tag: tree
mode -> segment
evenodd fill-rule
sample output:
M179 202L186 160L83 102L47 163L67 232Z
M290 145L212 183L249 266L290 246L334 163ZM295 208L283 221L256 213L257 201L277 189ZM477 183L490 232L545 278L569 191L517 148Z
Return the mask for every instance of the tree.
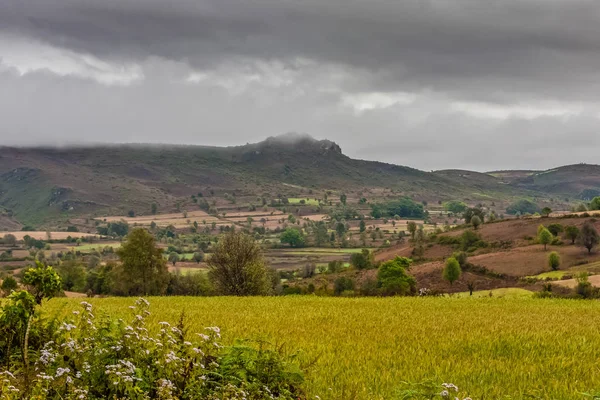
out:
M417 229L417 225L414 221L410 221L409 223L408 221L407 228L408 230L411 235L411 237L414 241Z
M589 202L589 207L588 207L590 211L593 210L600 210L600 197L594 197L590 203Z
M573 225L568 225L570 226L565 227L565 234L568 239L570 239L572 244L574 244L580 233L579 228Z
M34 297L36 304L40 305L44 298L49 299L60 293L62 285L60 277L52 267L46 266L37 260L35 269L34 267L26 271L22 281L23 284L27 286L29 292Z
M561 258L557 252L554 251L549 254L548 259L548 263L549 267L553 270L558 270L560 266L561 262Z
M135 211L133 210L129 210L128 213L128 217L132 217L131 218L135 217Z
M158 207L156 203L152 203L151 208L151 214L155 215L157 212Z
M168 270L166 265L166 261L163 257L163 249L157 247L153 236L147 230L140 228L136 228L128 235L127 239L123 244L116 252L122 262L121 266L122 278L120 281L123 286L125 294L132 295L160 295L165 292L168 282Z
M548 217L552 212L551 208L547 207L544 207L541 211L542 216L544 217Z
M203 261L204 259L204 253L201 251L194 253L192 259L197 263L199 263Z
M361 270L363 269L367 269L371 268L374 262L374 258L371 252L367 249L362 249L361 253L356 253L352 254L350 261L351 265L357 269Z
M3 243L8 246L13 247L16 245L16 239L15 235L11 234L5 234L3 238Z
M470 208L466 210L463 214L463 218L464 218L466 224L470 224L471 220L474 216L478 216L482 222L484 219L484 211L480 208L476 207L474 208Z
M171 252L168 257L168 261L172 263L172 264L174 267L179 260L179 256L178 253L175 252Z
M345 292L354 291L355 287L355 282L351 278L342 276L342 277L337 278L334 283L334 293L337 297Z
M252 237L242 233L231 232L220 239L215 249L207 263L209 267L209 277L218 293L224 295L244 296L255 295L269 295L272 290L270 277L263 256L261 248Z
M550 231L542 225L540 225L540 229L538 229L538 239L539 243L544 245L544 250L548 249L547 248L547 245L551 243L554 237Z
M554 236L558 236L560 233L564 231L564 227L561 224L557 223L552 223L554 224L550 224L547 228Z
M317 246L321 246L327 242L329 238L326 224L322 221L319 221L316 225L314 229L314 237L315 243Z
M468 207L466 204L460 201L449 201L444 204L444 209L449 212L456 214L459 214L464 212Z
M448 281L452 285L460 276L462 272L459 262L453 257L447 259L442 275L444 280Z
M18 288L18 284L15 278L10 275L3 279L2 284L0 287L1 290L3 291L4 295L9 295L12 291L17 289Z
M519 215L526 214L533 214L540 211L539 207L531 201L526 199L522 199L508 206L506 210L507 213L512 215L521 214Z
M467 230L465 231L464 231L460 238L462 250L467 251L474 247L477 247L482 241L480 235L475 232L472 230Z
M580 232L579 239L580 243L586 248L588 249L588 253L591 253L592 249L599 243L600 239L599 235L596 229L592 223L587 220L583 225Z
M406 295L416 293L416 280L408 273L412 260L405 257L396 257L395 259L382 263L379 268L377 276L378 287L381 289L382 294L391 296L396 295Z
M476 215L474 215L471 219L471 223L474 229L477 230L480 225L481 225L482 221L480 217Z
M298 229L292 228L287 228L283 233L280 238L281 243L286 243L293 247L303 247L305 244L305 239L303 234Z
M69 260L62 263L56 270L60 277L62 282L62 289L66 291L83 292L85 288L86 282L86 272L83 266L78 263L74 260Z
M366 229L366 225L365 221L361 219L359 225L359 230L361 233L365 231Z
M346 206L347 198L346 194L342 193L344 194L341 194L340 199L341 203Z

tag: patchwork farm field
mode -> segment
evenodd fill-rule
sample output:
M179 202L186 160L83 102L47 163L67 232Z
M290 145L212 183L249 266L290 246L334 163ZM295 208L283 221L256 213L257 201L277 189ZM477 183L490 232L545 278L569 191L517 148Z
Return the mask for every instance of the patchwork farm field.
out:
M318 395L322 399L394 399L405 382L420 382L427 380L455 383L461 390L462 399L468 395L475 399L584 399L584 394L600 389L600 372L596 366L600 355L600 303L591 301L547 300L524 298L360 298L356 299L303 297L226 298L151 298L150 326L155 329L160 321L176 322L183 310L190 325L190 332L199 332L206 326L220 326L226 343L241 338L266 340L276 345L283 345L287 352L297 352L301 361L308 365L306 388L311 398ZM96 308L96 313L128 318L133 298L89 299ZM66 315L78 307L79 299L53 299L44 309L49 313Z

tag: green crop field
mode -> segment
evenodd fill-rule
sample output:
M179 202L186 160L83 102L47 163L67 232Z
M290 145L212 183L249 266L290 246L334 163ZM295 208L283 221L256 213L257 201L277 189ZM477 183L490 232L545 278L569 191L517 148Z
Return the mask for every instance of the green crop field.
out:
M306 388L312 397L318 395L322 399L393 399L403 381L418 382L425 380L455 383L461 390L461 399L467 395L475 399L584 399L583 393L600 389L600 371L597 366L600 355L600 303L593 301L489 297L475 298L328 298L303 296L299 297L228 298L151 298L150 326L155 327L159 321L176 322L183 310L190 323L190 332L199 332L206 326L220 326L226 343L238 338L265 339L277 345L285 344L286 351L297 351L304 362L316 361L308 368ZM96 314L106 313L116 317L127 317L133 298L90 299L96 308ZM44 309L51 314L67 315L79 305L76 299L53 299Z
M307 199L305 198L288 198L289 204L295 205L302 204L318 206L319 205L319 201L312 198ZM304 203L302 203L302 200L304 200Z

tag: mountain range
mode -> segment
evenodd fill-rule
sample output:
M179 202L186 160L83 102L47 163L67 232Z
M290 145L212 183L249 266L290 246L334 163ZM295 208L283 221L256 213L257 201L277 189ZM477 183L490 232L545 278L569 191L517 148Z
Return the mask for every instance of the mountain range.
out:
M509 202L519 198L560 198L566 203L579 199L586 200L600 192L600 166L585 164L565 166L545 171L493 171L488 173L460 170L444 170L427 172L404 166L354 159L344 155L340 146L330 140L317 140L307 135L287 134L270 138L258 143L229 147L157 145L112 145L53 148L45 147L31 148L0 147L0 228L13 229L23 224L42 225L77 217L125 213L129 210L149 210L152 203L160 204L162 209L173 208L179 202L199 192L211 191L217 195L232 192L240 196L259 196L292 195L307 191L376 192L380 189L426 201L462 200L467 202L494 201Z

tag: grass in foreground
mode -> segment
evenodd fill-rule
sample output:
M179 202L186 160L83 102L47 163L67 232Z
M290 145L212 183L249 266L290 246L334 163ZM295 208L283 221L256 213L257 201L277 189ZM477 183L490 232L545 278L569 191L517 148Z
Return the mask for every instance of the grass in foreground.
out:
M499 298L368 298L348 299L305 297L248 298L151 298L151 322L176 321L183 310L191 322L191 330L212 325L220 326L228 338L266 339L275 344L285 344L286 350L300 350L304 361L316 360L306 377L310 394L326 399L391 399L402 381L419 382L426 379L454 383L475 399L498 399L507 394L513 399L535 398L546 399L583 399L582 392L600 389L600 372L596 366L600 355L600 303L588 301ZM98 313L104 312L120 317L127 316L131 298L91 299ZM78 306L78 299L54 299L44 308L49 312L66 314Z

